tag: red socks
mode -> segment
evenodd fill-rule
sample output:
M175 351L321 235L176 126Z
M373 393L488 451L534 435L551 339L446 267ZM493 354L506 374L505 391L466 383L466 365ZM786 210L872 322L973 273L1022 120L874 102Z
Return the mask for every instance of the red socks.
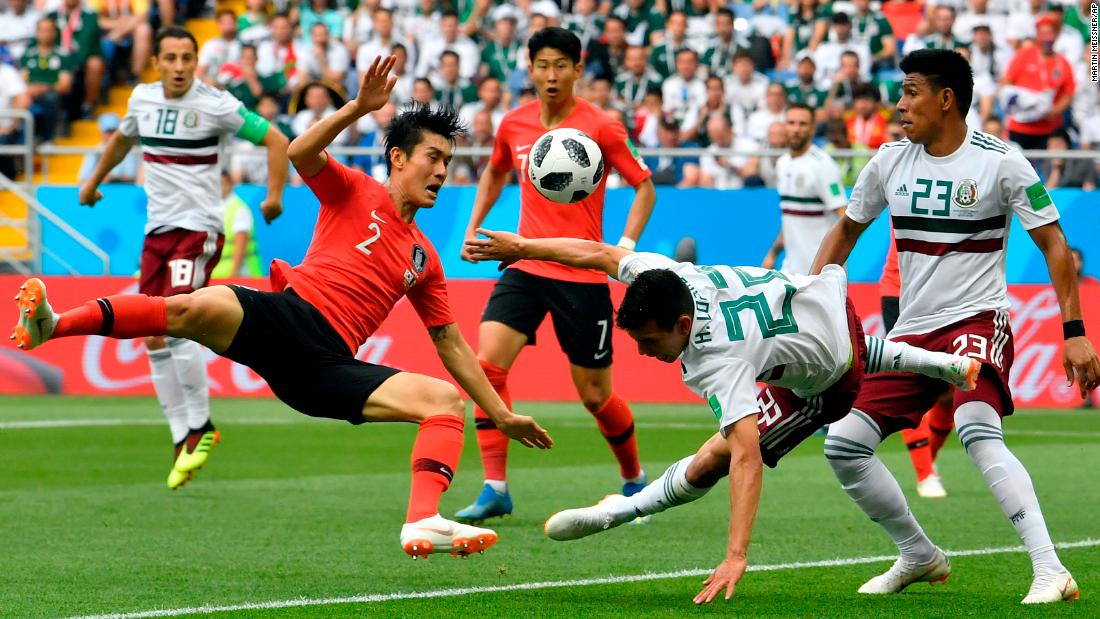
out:
M406 522L415 522L439 513L438 506L442 493L448 488L457 467L462 451L464 421L462 417L451 415L436 415L422 421L412 452L412 480Z
M922 481L933 473L933 460L929 444L926 415L922 420L921 425L915 429L903 429L901 433L907 447L918 482Z
M641 473L632 413L627 402L616 394L612 394L610 398L593 414L602 433L619 463L621 476L625 479L634 479Z
M81 306L61 314L52 338L71 336L90 335L102 335L120 339L166 335L167 331L167 315L165 298L136 294L105 297L87 302Z
M498 429L482 408L475 406L474 413L476 433L484 471L484 480L506 481L506 467L509 443L510 439ZM508 371L481 359L480 364L490 383L509 409L511 409L512 403L507 387L507 381Z
M952 405L946 405L939 402L926 414L922 425L927 424L929 432L928 437L931 456L934 461L939 451L950 434L954 425Z

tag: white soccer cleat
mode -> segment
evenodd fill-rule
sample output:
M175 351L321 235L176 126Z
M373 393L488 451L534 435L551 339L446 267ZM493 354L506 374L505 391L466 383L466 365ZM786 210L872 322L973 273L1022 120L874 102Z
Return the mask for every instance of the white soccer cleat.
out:
M1064 601L1074 601L1080 598L1078 586L1070 573L1066 572L1057 573L1046 571L1036 574L1028 594L1022 601L1022 604L1043 604Z
M858 592L864 594L887 594L900 592L909 585L917 582L945 583L950 574L951 568L949 560L940 548L936 548L935 556L931 562L919 565L909 561L903 557L898 559L888 571L871 579L859 588Z
M8 339L14 340L18 348L25 350L33 349L48 340L52 335L57 324L59 317L52 309L47 300L45 284L39 278L32 278L25 281L15 298L19 312L19 320Z
M969 357L945 354L946 360L939 366L939 378L947 382L962 391L971 391L976 387L982 364L980 360Z
M414 559L425 558L434 553L448 553L455 557L467 556L476 552L482 552L496 544L498 540L497 534L491 530L448 520L437 514L413 523L404 524L401 531L400 540L403 550Z
M622 507L624 502L629 503L629 499L621 495L608 495L595 505L582 508L569 509L553 514L544 524L544 532L549 538L559 541L565 541L583 538L633 521L639 516L632 507Z
M938 474L932 473L923 480L919 481L917 485L917 492L920 497L934 499L945 498L947 493Z

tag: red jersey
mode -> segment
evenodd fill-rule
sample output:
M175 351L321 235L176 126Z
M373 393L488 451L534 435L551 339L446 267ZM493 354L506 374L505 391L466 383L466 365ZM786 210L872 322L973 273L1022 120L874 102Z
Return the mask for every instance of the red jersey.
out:
M572 204L560 204L543 197L532 184L528 176L527 162L531 147L549 129L542 124L540 117L540 103L536 100L512 110L504 116L497 133L490 162L499 170L516 169L519 177L521 208L518 234L530 238L566 237L597 241L603 241L603 212L607 173L593 193L579 202ZM574 109L558 126L579 129L594 139L603 153L606 166L616 169L628 184L635 186L652 175L634 148L623 125L590 102L578 98ZM578 269L551 262L524 260L510 266L534 275L570 282L604 283L608 280L606 274L595 270Z
M883 297L900 297L900 289L901 285L898 258L893 231L892 227L889 247L884 270L879 283L879 294Z
M1073 96L1075 92L1075 84L1072 67L1065 57L1057 53L1045 59L1038 45L1022 46L1014 55L1005 71L1005 79L1011 84L1037 92L1053 91L1053 104L1065 96ZM1010 113L1007 118L1007 129L1011 132L1015 132L1033 136L1048 135L1062 126L1062 115L1052 118L1047 117L1036 121L1026 123L1018 122Z
M455 322L450 308L443 269L434 247L414 223L406 223L383 185L361 172L349 169L330 156L319 174L303 179L320 201L321 206L312 241L303 262L292 268L283 260L273 260L271 274L272 290L281 291L288 285L301 297L319 310L342 337L353 354L379 326L402 296L407 296L426 328Z

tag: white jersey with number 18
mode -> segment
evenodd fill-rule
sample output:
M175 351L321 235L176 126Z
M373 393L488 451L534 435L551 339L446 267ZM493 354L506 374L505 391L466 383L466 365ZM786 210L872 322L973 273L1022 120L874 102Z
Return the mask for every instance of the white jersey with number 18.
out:
M802 155L793 158L789 152L778 159L776 165L778 177L777 189L779 194L782 217L782 231L785 255L781 270L788 274L808 274L821 243L837 220L835 212L846 205L847 201L839 168L830 155L812 144Z

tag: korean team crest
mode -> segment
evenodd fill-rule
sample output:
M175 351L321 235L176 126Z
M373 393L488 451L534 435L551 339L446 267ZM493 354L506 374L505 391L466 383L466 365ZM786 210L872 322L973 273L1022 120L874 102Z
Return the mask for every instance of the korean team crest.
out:
M954 201L960 208L971 208L977 203L977 184L975 180L971 179L964 179L957 185L954 197Z
M417 275L422 274L426 267L427 255L424 249L418 244L413 247L412 261L414 269Z
M189 111L184 114L183 122L184 126L188 128L193 128L197 127L199 119L198 113L194 111Z

